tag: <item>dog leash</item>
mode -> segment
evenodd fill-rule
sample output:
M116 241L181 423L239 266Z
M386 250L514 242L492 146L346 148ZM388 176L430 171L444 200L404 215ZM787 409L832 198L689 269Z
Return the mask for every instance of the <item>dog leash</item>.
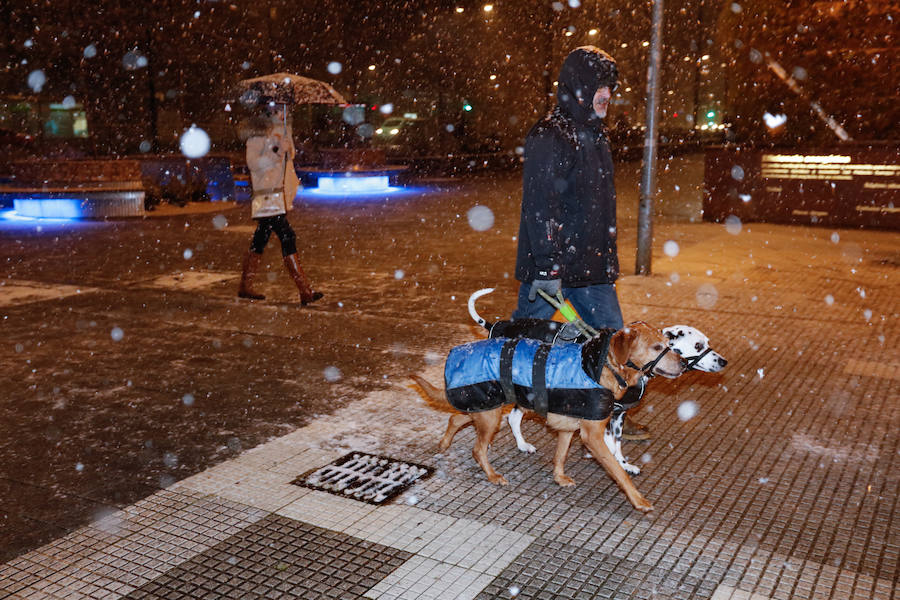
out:
M593 328L580 318L573 308L566 303L560 290L555 299L542 289L537 289L538 293L552 306L557 309L568 322L572 323L584 334L589 337L595 337L599 332Z
M600 333L589 325L582 319L577 314L572 307L566 303L560 290L555 299L543 290L537 289L538 293L549 303L560 312L567 321L574 324L582 333L590 338L596 337ZM620 387L627 389L628 387L627 381L622 377L609 361L608 356L604 357L604 361Z

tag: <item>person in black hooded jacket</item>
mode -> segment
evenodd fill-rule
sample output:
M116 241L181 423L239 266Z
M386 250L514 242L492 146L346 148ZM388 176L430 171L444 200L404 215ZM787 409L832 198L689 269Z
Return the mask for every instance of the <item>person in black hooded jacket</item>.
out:
M557 105L531 128L525 143L522 204L515 275L520 282L518 305L511 318L551 318L556 310L536 293L541 289L554 297L560 289L586 323L597 329L623 327L623 319L615 288L619 272L617 252L616 205L612 160L608 131L604 123L611 95L618 86L618 72L615 60L607 53L593 46L575 48L564 60L558 79ZM646 439L646 429L629 419L623 436L627 439Z
M608 327L619 329L624 325L614 285L619 273L616 239L616 203L611 152L606 128L603 122L611 95L617 86L618 72L614 59L598 48L586 46L573 50L564 61L558 78L557 105L530 129L525 144L522 205L515 276L521 283L518 306L512 318L550 318L556 309L535 294L541 288L552 296L561 289L585 321L597 329Z

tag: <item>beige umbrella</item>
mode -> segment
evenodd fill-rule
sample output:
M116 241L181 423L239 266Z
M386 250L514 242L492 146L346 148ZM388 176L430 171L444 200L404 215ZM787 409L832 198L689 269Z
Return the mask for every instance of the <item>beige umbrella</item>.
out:
M249 107L265 102L273 102L279 104L347 104L346 100L330 85L322 81L288 73L282 72L239 81L235 89L242 104Z

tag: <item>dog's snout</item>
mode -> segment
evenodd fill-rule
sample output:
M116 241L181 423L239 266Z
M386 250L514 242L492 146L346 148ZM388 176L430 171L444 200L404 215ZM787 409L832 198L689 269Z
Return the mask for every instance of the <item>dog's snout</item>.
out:
M720 367L725 367L727 364L727 360L722 357L719 357L717 360Z

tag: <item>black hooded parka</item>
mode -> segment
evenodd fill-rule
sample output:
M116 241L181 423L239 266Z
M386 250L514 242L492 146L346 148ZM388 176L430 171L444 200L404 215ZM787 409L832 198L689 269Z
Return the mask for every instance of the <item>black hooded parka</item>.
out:
M615 62L608 54L592 46L585 46L572 51L565 60L559 74L556 107L534 125L526 137L524 157L522 206L515 278L526 283L538 278L537 271L556 271L565 288L614 283L619 273L616 237L616 200L613 177L613 166L607 128L593 110L593 97L600 87L616 88L618 75Z

